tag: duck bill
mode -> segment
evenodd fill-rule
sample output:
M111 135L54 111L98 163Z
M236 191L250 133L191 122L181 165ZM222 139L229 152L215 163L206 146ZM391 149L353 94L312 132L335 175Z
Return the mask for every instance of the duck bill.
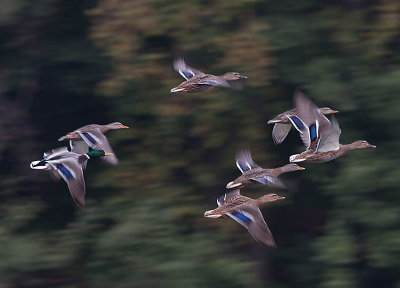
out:
M235 183L232 181L233 182L229 182L226 186L227 190L228 189L236 188L242 185L242 183Z
M283 196L278 196L278 200L281 200L286 198Z
M112 153L105 152L105 156L114 156L114 154Z
M305 170L306 168L299 166L298 165L297 170Z
M241 76L240 74L239 79L247 79L249 77L242 75Z
M370 148L376 148L376 145L374 145L370 144L369 147Z
M339 112L340 111L334 110L330 110L332 111L328 114L335 114Z
M120 128L122 129L131 128L129 126L121 125L120 124Z

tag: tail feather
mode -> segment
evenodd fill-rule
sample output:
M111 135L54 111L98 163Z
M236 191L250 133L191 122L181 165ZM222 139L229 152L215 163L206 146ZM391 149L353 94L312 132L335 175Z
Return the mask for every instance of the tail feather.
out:
M43 160L39 160L41 161L32 161L30 164L30 168L32 169L45 170L49 169L49 165Z

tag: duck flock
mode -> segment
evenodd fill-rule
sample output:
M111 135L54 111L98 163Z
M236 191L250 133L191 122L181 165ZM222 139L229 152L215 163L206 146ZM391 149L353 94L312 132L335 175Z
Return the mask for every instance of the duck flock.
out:
M285 197L270 193L256 199L249 198L240 194L240 189L249 188L265 185L281 188L286 188L278 177L282 173L305 169L295 163L320 163L329 161L342 156L351 150L365 148L377 148L363 139L349 144L340 144L339 139L341 132L336 118L332 114L328 120L327 115L339 112L327 107L320 108L301 92L296 91L293 97L295 108L282 113L267 122L274 125L272 132L272 138L275 144L282 143L293 125L298 132L306 148L304 152L289 157L289 164L273 169L264 169L254 162L248 149L241 149L236 156L236 165L243 175L225 185L230 191L217 199L218 208L204 212L204 217L217 218L228 216L246 228L257 242L266 247L276 247L275 241L258 206L264 203L285 199ZM30 167L34 169L47 170L52 178L57 181L62 178L67 184L72 197L78 207L83 207L85 203L85 183L83 173L89 159L96 158L101 158L110 165L117 165L118 161L104 133L110 130L117 129L130 128L118 122L114 122L106 125L91 124L79 128L59 138L58 141L69 140L70 150L66 147L56 148L44 153L43 159L31 162ZM187 65L182 58L174 60L174 68L186 80L176 87L171 89L171 93L180 92L193 93L204 92L216 87L240 88L237 80L248 78L236 72L229 72L221 76L206 74Z

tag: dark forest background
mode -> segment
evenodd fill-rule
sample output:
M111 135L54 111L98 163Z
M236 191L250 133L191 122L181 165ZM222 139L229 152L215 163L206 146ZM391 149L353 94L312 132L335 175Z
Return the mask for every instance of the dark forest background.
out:
M400 170L399 166L400 74L400 2L396 0L293 1L289 0L172 1L108 0L16 0L1 1L0 22L0 287L265 287L272 288L295 287L400 287ZM337 117L342 129L341 143L363 139L377 145L377 149L354 151L339 159L324 164L305 164L306 170L282 176L291 188L288 192L265 188L242 191L253 199L271 190L287 197L262 209L279 249L269 250L258 245L242 227L230 219L205 219L202 213L216 206L215 199L225 192L225 184L240 175L233 161L236 151L242 147L249 147L256 163L271 168L287 164L289 156L305 149L294 130L282 145L274 146L267 120L291 108L294 89L302 90L319 105L341 110ZM88 123L104 124L119 121L133 128L108 132L108 137L120 161L120 166L111 167L98 160L91 160L85 173L87 188L87 208L77 210L64 182L54 183L46 172L30 170L29 162L40 159L44 151L68 144L57 142L57 137ZM184 57L188 64L205 72L219 75L229 71L237 71L249 78L243 81L244 90L217 88L201 94L170 94L170 90L184 79L172 69L175 57Z

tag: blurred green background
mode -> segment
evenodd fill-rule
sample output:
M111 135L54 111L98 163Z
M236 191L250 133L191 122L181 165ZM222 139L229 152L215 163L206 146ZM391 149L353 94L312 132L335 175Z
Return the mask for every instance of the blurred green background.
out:
M394 0L292 1L239 0L221 1L199 0L176 1L166 0L68 0L2 0L0 14L0 170L0 288L29 287L322 287L400 287L400 171L399 167L400 75L400 1ZM278 249L268 250L258 245L242 227L230 219L205 219L202 213L216 206L215 199L225 192L225 184L240 175L233 161L236 151L242 147L249 147L257 164L271 168L287 164L289 156L305 149L294 130L282 145L274 146L267 120L292 107L292 94L295 89L301 89L319 105L341 110L337 117L342 129L341 143L363 139L378 146L376 150L357 150L329 163L305 165L306 170L282 176L291 188L288 192L264 188L242 192L253 198L272 190L288 198L261 209L277 241ZM120 162L119 166L111 167L98 160L91 160L85 173L87 188L87 208L76 209L64 182L54 183L46 172L29 170L29 162L41 158L44 151L67 144L57 142L57 137L88 123L104 124L119 121L134 128L107 133ZM205 72L219 75L229 71L237 71L248 77L242 90L217 88L201 94L169 94L183 79L173 68L172 61L181 55L189 65Z

